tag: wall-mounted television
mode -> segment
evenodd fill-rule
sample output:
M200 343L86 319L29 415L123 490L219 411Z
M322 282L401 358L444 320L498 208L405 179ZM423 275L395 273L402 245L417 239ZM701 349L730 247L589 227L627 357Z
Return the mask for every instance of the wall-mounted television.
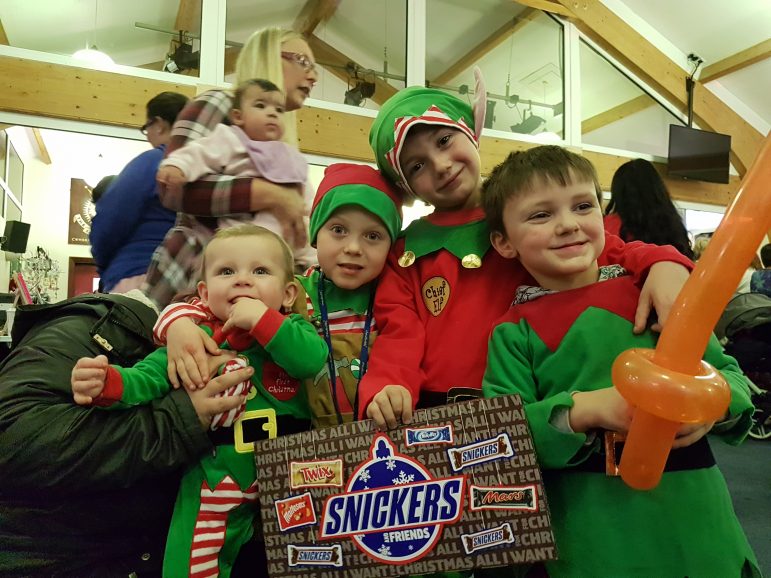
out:
M668 156L668 175L689 179L720 183L729 183L729 156L732 136L678 125L670 125Z

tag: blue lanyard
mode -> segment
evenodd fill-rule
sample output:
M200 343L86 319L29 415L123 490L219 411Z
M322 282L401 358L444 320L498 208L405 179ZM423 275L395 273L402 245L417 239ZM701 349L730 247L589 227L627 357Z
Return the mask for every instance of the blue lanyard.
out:
M318 297L322 332L328 348L328 355L327 360L329 383L334 407L339 424L343 424L337 393L337 378L334 361L330 328L324 290L325 275L320 270L318 288ZM376 286L374 281L370 293L362 339L359 358L360 362L359 376L357 381L353 409L354 420L358 415L359 392L358 387L361 379L367 371L369 340L375 291Z

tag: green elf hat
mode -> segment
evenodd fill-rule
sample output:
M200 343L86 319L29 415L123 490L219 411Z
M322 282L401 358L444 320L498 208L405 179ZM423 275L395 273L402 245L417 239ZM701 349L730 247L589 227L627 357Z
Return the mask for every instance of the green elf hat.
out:
M366 165L346 163L337 163L328 166L315 196L311 211L309 228L311 245L315 247L319 230L338 208L349 205L355 205L375 215L383 222L393 242L401 230L402 218L401 212L402 202L401 194L386 180L378 170Z
M421 124L450 126L466 134L478 148L481 131L483 126L486 107L486 91L480 69L475 68L474 73L476 81L474 103L473 107L459 98L437 89L414 86L399 91L383 104L371 128L369 136L370 145L375 155L377 164L381 171L405 190L412 193L399 163L399 158L410 128Z

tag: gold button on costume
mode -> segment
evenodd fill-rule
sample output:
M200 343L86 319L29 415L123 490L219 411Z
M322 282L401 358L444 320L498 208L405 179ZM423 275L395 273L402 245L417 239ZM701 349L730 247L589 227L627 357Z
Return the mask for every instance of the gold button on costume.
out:
M399 265L404 268L411 266L415 261L416 257L413 251L406 250L398 260Z
M472 253L467 255L462 258L462 267L472 269L481 267L482 262L480 257L477 255Z

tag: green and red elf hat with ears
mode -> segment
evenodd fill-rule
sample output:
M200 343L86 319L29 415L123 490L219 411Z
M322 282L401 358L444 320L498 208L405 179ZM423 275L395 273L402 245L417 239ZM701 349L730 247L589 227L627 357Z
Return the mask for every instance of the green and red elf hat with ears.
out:
M393 242L401 230L402 218L401 212L402 204L402 195L382 175L378 170L366 165L346 163L337 163L328 166L316 194L311 211L309 229L311 245L315 247L318 233L321 228L338 208L352 205L363 209L377 217L383 222Z
M415 126L423 124L454 127L467 135L478 148L480 135L483 127L486 108L486 91L480 69L474 68L475 81L474 102L473 108L464 100L437 89L416 86L400 90L383 104L371 128L369 137L370 145L375 155L377 164L382 172L406 191L412 193L400 165L399 158L410 129Z

